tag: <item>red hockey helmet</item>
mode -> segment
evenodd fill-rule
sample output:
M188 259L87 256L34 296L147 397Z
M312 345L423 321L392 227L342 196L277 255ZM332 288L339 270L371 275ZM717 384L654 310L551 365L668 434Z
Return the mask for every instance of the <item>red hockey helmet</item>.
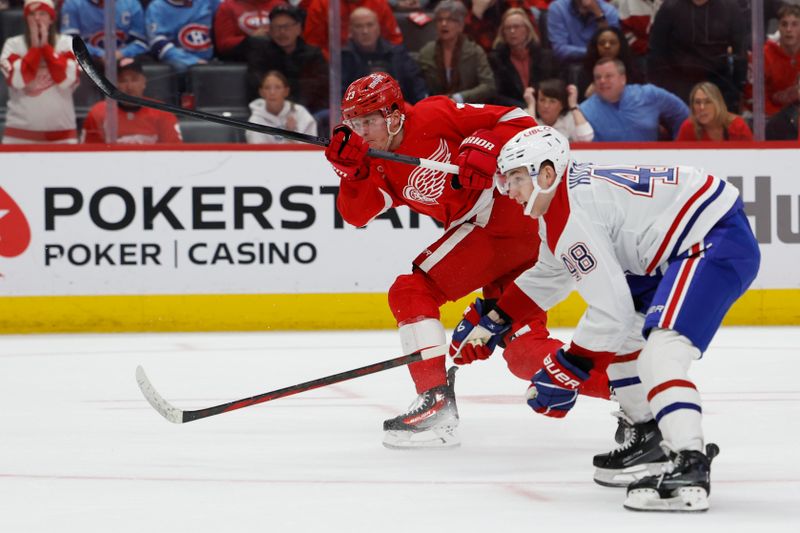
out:
M342 102L342 118L346 120L374 112L379 110L386 118L392 111L394 106L403 111L405 106L402 92L398 83L393 77L384 72L377 72L358 79L351 83L345 92Z

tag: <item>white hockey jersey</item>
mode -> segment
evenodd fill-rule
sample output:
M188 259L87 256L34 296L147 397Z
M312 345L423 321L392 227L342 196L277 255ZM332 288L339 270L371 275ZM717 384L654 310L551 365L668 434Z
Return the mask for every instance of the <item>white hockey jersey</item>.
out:
M574 288L589 305L573 335L573 343L589 351L618 353L636 323L636 313L625 274L648 275L657 271L660 266L702 240L716 222L731 209L738 197L738 191L724 181L692 167L605 166L573 163L544 217L539 218L542 243L537 264L518 278L515 284L545 311L565 299Z
M7 143L13 138L18 138L22 141L40 142L51 141L75 141L77 137L75 114L72 95L78 84L78 66L73 54L70 37L62 34L57 36L55 46L51 49L47 46L47 51L43 48L36 72L31 79L26 79L23 61L29 50L22 35L8 38L4 44L0 56L0 69L9 87L9 97L5 136ZM45 53L51 54L49 64L44 57Z

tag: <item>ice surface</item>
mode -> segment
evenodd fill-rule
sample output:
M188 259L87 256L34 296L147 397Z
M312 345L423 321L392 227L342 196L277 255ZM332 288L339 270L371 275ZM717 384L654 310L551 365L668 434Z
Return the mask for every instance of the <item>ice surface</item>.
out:
M501 356L459 370L457 385L463 446L451 451L399 451L382 448L381 421L402 411L416 396L406 369L400 368L178 426L161 418L142 398L133 376L136 365L142 363L157 390L179 408L194 409L234 400L398 356L400 343L394 332L351 332L24 336L0 336L0 532L331 532L477 532L612 531L616 533L751 531L800 532L800 328L727 328L720 332L703 360L694 365L691 373L704 398L706 438L719 444L722 452L713 464L712 510L699 516L634 513L623 509L624 490L600 487L592 482L591 455L613 448L614 404L584 397L565 420L553 420L533 414L521 399L527 384L508 374Z

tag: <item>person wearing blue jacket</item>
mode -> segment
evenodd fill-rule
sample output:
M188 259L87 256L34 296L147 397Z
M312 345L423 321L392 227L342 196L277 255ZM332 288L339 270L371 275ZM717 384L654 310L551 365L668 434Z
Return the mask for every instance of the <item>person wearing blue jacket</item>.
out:
M688 118L689 110L686 104L672 93L651 84L638 85L626 83L625 65L618 58L603 58L597 62L593 71L594 75L595 93L580 105L580 109L595 131L594 142L611 141L659 141L661 124L667 128L672 139L676 137L682 123Z
M603 0L554 0L548 10L547 23L548 37L551 43L555 57L561 61L580 62L586 54L587 46L595 32L600 28L620 26L619 14L615 7Z
M65 0L61 12L61 33L69 35L78 35L83 38L91 55L102 59L105 53L104 12L104 0ZM134 57L141 54L147 53L144 13L139 0L116 0L116 16L115 20L117 33L117 59L124 57Z
M151 0L145 12L148 45L153 56L161 62L171 65L177 72L184 72L192 65L206 63L213 58L214 52L211 32L213 19L221 0Z

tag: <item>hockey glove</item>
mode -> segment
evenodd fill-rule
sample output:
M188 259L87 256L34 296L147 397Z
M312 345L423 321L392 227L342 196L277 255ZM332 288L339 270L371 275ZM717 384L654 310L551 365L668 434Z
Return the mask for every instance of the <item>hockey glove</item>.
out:
M449 353L457 365L469 364L478 359L487 359L491 354L504 335L509 330L510 324L499 324L490 319L486 314L492 309L492 302L477 298L465 311L462 319L456 327L453 333Z
M466 188L471 189L488 189L494 186L494 178L497 167L497 160L502 144L499 138L492 131L483 129L477 131L462 141L456 161L460 173L452 178L452 185L454 189Z
M535 411L546 416L557 418L563 418L575 404L578 394L578 388L589 376L588 371L578 367L574 362L578 361L587 363L590 369L592 362L586 359L569 353L560 348L555 354L548 355L543 361L544 365L532 378L532 384L527 390L528 405Z
M346 125L340 125L333 129L333 135L325 151L325 155L339 177L346 180L355 181L365 179L369 173L369 159L366 155L369 149L367 142L359 135Z

